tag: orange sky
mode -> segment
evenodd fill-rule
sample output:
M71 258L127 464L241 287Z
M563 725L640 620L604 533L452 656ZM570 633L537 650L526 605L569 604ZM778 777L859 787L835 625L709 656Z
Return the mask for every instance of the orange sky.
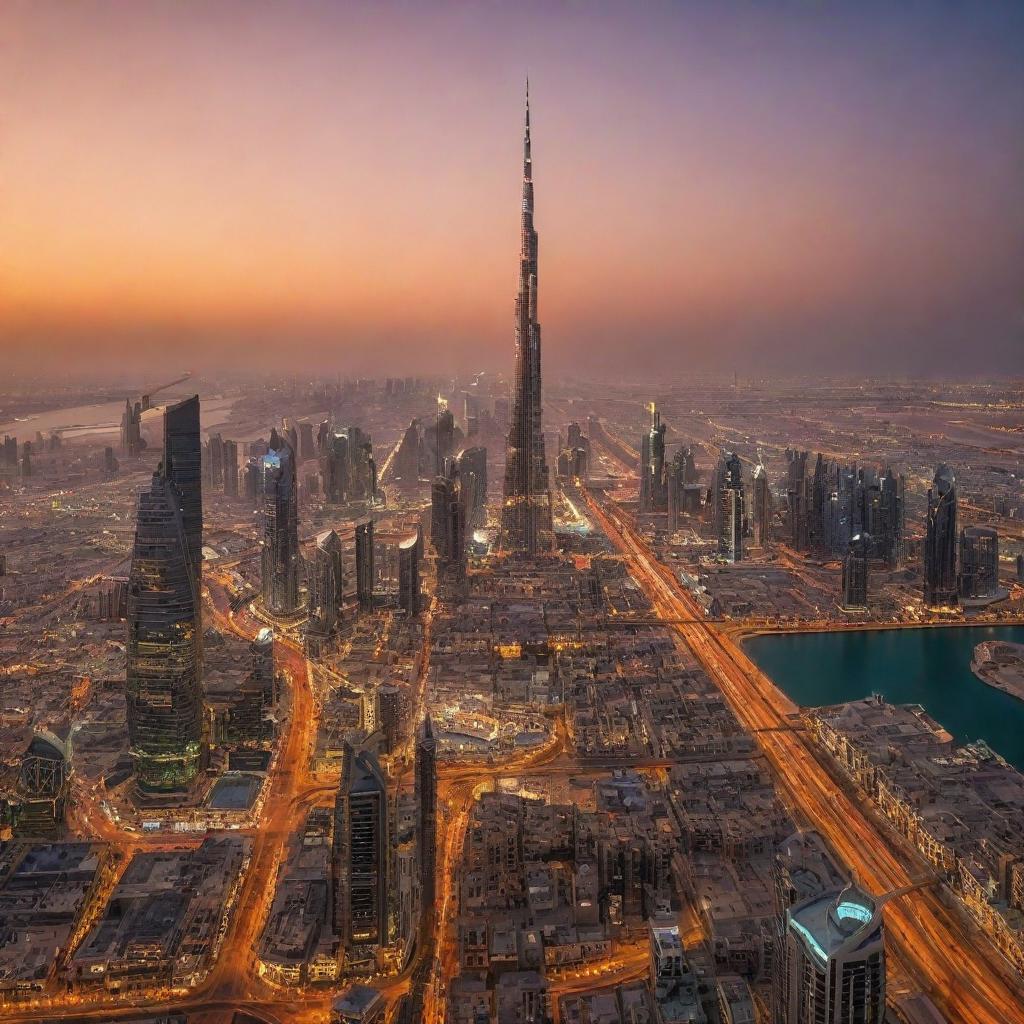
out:
M9 2L0 9L0 94L4 95L0 195L0 343L20 362L79 360L232 361L242 354L363 370L400 359L413 371L436 365L502 366L509 361L516 267L522 77L528 68L533 80L542 321L548 363L556 368L615 368L641 352L654 364L713 365L733 359L820 360L829 367L899 353L902 372L929 358L953 359L968 341L997 370L1020 342L1023 73L1012 58L1022 21L1000 5L965 26L940 8L895 20L869 3L859 17L837 5L779 4L771 17L739 4L653 5L634 15L626 5L353 5L330 3Z

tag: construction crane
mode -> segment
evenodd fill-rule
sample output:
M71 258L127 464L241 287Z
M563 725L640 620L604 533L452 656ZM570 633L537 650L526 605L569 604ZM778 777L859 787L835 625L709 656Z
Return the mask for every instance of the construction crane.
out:
M158 386L143 394L142 399L142 412L151 408L151 397L159 392L190 379L192 375L191 371L186 371L183 376L172 381Z

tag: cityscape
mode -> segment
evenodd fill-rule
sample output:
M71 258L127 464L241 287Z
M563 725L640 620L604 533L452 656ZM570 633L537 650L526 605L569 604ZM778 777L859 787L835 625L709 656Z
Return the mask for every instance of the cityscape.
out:
M438 353L379 347L375 372L307 359L296 335L226 364L163 338L142 363L72 369L80 341L69 342L67 365L31 365L29 334L10 331L12 369L0 381L0 1018L11 1024L1004 1024L1024 1021L1024 366L978 345L972 372L769 371L731 355L718 369L648 364L641 344L613 374L558 353L559 283L575 250L551 238L545 159L573 161L573 141L541 127L560 97L518 54L515 123L495 118L515 191L495 246L509 288L491 299L509 315L493 357L451 367ZM1024 110L1024 74L1013 83Z

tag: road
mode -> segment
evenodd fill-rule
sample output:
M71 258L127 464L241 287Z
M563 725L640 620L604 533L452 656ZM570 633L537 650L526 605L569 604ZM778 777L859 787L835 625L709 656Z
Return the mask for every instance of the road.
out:
M878 894L913 884L925 870L920 863L909 862L895 852L866 813L831 779L809 737L789 728L790 703L729 638L712 624L692 623L673 626L680 643L695 654L722 691L740 722L756 736L796 820L811 823L822 835L863 886ZM1024 1021L1024 984L987 938L948 909L936 890L919 889L891 902L885 911L888 950L953 1022L965 1024L1011 1024ZM589 510L626 561L657 613L667 619L698 619L697 605L668 569L659 563L641 536L617 510L588 493Z

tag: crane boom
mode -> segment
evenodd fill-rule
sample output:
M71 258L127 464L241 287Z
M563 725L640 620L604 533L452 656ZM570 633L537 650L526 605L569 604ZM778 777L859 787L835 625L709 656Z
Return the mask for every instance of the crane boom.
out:
M151 397L159 392L190 379L192 375L191 371L186 371L184 375L174 380L160 385L143 394L142 399L142 410L145 411L151 408Z

